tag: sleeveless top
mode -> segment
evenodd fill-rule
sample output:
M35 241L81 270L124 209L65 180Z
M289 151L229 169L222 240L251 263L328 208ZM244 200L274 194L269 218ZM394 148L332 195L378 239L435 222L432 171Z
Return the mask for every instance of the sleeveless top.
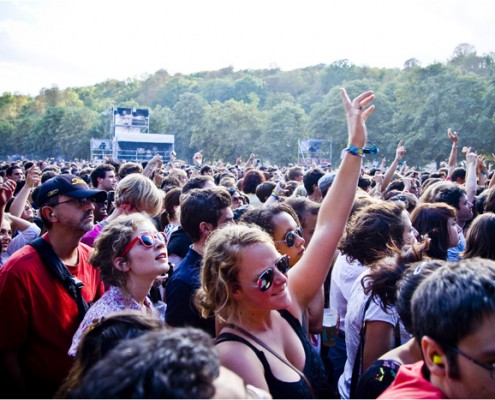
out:
M242 337L230 332L228 333L221 333L216 340L216 344L228 341L236 341L244 344L251 348L262 364L264 368L264 375L271 395L274 398L284 399L289 398L311 398L311 392L302 378L295 382L287 382L279 380L273 375L269 364L263 351L257 349L253 344ZM285 310L279 310L280 315L288 322L300 340L303 346L305 355L305 362L303 372L313 387L313 390L316 396L323 398L328 396L328 388L324 366L320 357L304 334L300 323L291 313Z

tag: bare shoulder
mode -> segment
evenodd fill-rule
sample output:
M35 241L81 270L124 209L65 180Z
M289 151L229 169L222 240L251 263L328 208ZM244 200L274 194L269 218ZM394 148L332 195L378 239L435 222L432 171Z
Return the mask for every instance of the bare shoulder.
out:
M246 384L250 384L265 390L269 390L264 375L264 368L253 349L243 343L235 341L227 341L217 344L216 347L220 359L221 365L229 369L237 374L244 380Z

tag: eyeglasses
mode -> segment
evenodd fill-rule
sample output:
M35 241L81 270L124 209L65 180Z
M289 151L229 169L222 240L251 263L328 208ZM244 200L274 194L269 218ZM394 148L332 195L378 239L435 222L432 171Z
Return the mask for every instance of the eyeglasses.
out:
M232 197L232 202L239 203L243 203L243 198L239 196L235 196L237 197Z
M78 208L82 208L86 206L89 203L95 203L97 202L95 198L91 197L92 198L73 198L69 200L56 203L51 207L55 207L62 204L71 203L75 203Z
M285 274L287 273L290 267L289 256L285 255L276 260L274 264L262 272L259 276L257 280L257 285L246 285L246 286L258 288L261 292L265 292L272 286L275 274L275 268L282 273Z
M486 370L490 372L492 380L493 379L495 379L495 363L489 364L482 363L471 357L456 347L447 345L450 349L451 349L456 353L462 356L473 363Z
M120 257L124 257L131 249L138 240L145 248L151 248L155 245L157 241L166 245L167 241L166 234L162 232L158 232L154 234L145 233L138 236L131 240L128 244L124 249L120 255Z
M288 247L290 247L294 246L296 238L296 234L299 238L303 238L303 231L301 226L298 226L298 227L291 231L286 233L284 240L275 240L275 242L285 242Z

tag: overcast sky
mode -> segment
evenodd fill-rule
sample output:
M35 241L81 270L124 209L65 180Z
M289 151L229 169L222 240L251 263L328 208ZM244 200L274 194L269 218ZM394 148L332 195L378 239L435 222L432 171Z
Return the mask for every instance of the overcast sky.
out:
M451 57L455 47L463 42L473 45L479 55L495 52L495 1L491 0L251 0L120 0L0 1L0 94L7 91L35 95L43 88L57 86L61 88L91 85L110 79L140 78L164 68L171 74L215 70L231 66L235 69L257 69L273 67L288 70L319 64L330 64L336 60L347 59L353 64L377 67L402 67L406 59L417 58L424 67L436 61L444 63Z

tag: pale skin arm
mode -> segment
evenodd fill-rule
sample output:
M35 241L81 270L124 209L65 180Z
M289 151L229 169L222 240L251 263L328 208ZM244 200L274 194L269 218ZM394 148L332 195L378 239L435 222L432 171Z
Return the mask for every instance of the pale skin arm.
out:
M33 165L27 172L26 177L26 184L22 187L13 201L9 210L12 215L20 217L24 209L25 205L29 198L31 191L39 185L41 181L41 172L37 166Z
M473 202L476 194L477 184L476 170L477 154L472 152L468 151L466 155L466 179L465 184L466 196L469 201Z
M302 312L320 289L327 275L331 265L331 261L345 227L353 202L361 169L362 158L346 152L335 178L334 182L321 205L314 234L306 252L300 260L289 272L288 286L293 300L288 310L301 321ZM367 137L365 120L374 112L374 105L369 105L374 99L374 92L368 91L363 93L351 101L346 91L342 88L341 95L347 117L348 133L348 143L361 148L365 145Z
M369 195L375 197L380 198L382 195L382 188L383 180L384 178L382 174L377 172L373 177L375 181L375 186L370 190Z
M220 364L241 376L246 384L250 384L269 392L268 385L264 376L264 368L252 349L240 342L229 341L218 344L215 347L219 354Z
M12 221L12 225L20 231L22 232L24 231L31 226L31 223L28 221L19 217L11 215L12 214L8 213L7 214L10 218Z
M15 181L11 180L6 180L6 181L0 184L0 225L3 221L5 210L6 205L8 202L12 197L16 187L16 185Z
M272 206L277 204L281 201L273 196L271 194L264 204L264 207L267 207ZM282 195L286 192L283 188L285 187L285 183L281 181L277 183L277 184L273 191L274 192L280 194L278 195Z
M163 162L161 156L162 155L157 154L149 161L144 169L142 174L147 177L150 178L153 172L156 168L161 168L162 164L163 166Z
M396 155L392 163L384 175L383 182L382 181L381 191L383 192L387 187L392 180L393 176L396 171L399 161L403 158L406 152L406 150L404 146L403 147L403 142L401 139L397 147L396 151Z
M394 327L388 323L380 321L368 321L366 324L365 343L363 355L363 372L376 360L391 349L394 330Z
M486 186L487 177L486 172L487 174L487 168L484 157L480 155L477 158L477 165L476 169L477 173L478 185L484 187Z
M448 167L448 174L447 178L450 178L452 172L455 167L456 167L457 163L457 155L458 141L458 137L457 132L452 132L451 128L448 128L448 136L452 143L452 145L451 152L449 156Z
M488 185L488 188L491 188L495 186L495 172L492 176ZM493 159L495 160L495 154L492 154Z

